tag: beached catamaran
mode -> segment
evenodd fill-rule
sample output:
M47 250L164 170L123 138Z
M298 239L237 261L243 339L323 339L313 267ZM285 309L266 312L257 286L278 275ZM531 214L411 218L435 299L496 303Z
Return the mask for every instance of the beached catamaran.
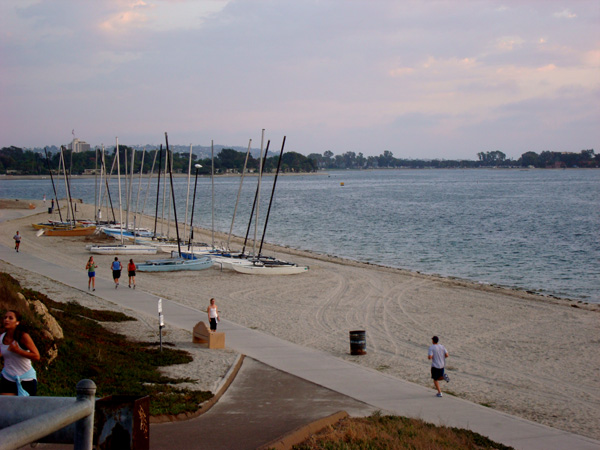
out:
M254 275L286 275L299 274L308 271L308 266L300 266L295 263L280 260L262 255L262 251L273 200L276 185L281 166L282 157L285 145L286 137L284 136L270 198L258 254L254 251L255 256L243 258L244 249L241 255L231 256L227 258L222 256L213 257L221 263L223 267L227 267L239 273ZM264 165L260 164L259 180L245 241L244 248L247 240L255 204L256 208L254 247L256 244L256 236L258 220L258 209L260 190L260 183ZM261 145L261 157L262 155L262 143ZM266 160L266 151L265 153L265 162ZM269 145L267 144L267 152Z
M173 186L172 168L171 161L169 154L168 136L165 132L167 162L170 179L172 199L177 238L178 252L177 257L169 259L151 260L137 265L137 270L143 272L163 272L188 270L195 271L206 269L212 267L213 263L212 259L207 256L194 257L187 259L182 256L181 247L181 241L179 235L179 231L176 208L175 197ZM194 206L191 211L193 212Z
M86 247L90 252L95 254L116 255L155 255L159 249L155 246L145 242L141 244L136 241L142 238L151 238L153 233L148 230L144 230L135 226L136 218L134 214L134 226L129 229L124 229L120 221L118 228L105 226L100 229L103 233L116 239L120 240L120 244L110 244L90 245ZM127 210L126 223L129 217L130 201L131 196L134 164L135 160L134 158L135 152L132 151L130 176L127 197ZM122 219L122 205L121 200L120 177L119 146L117 137L116 146L116 151L117 169L119 180L119 208L120 216ZM141 186L141 181L145 151L142 154L142 159L140 167L140 178L138 188L138 204L139 202L139 193ZM125 240L134 242L125 244Z
M87 236L93 234L96 229L95 225L86 221L78 222L75 218L75 212L73 208L73 202L68 179L66 166L64 160L64 147L61 145L60 154L59 173L60 171L60 164L62 164L65 182L65 187L70 207L67 210L67 216L70 212L71 219L63 222L59 207L59 214L61 218L60 223L51 222L40 224L32 224L33 227L39 231L35 234L39 237L43 235L48 236ZM54 191L56 197L56 191L53 177L51 176ZM58 198L56 198L56 203L58 208ZM46 152L47 160L48 156ZM50 167L48 161L48 167ZM52 174L51 168L50 173Z

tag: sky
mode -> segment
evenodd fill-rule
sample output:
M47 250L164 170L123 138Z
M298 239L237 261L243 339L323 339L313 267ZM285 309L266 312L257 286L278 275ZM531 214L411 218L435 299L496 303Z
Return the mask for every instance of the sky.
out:
M0 4L0 145L27 148L68 144L75 137L94 146L113 146L117 137L125 145L164 144L166 131L171 145L224 145L260 148L261 130L277 149L286 135L285 150L308 154L330 151L337 155L350 151L368 156L390 151L397 158L426 159L477 159L477 153L498 150L515 159L525 152L600 150L600 2L596 0L443 1L345 0L3 0Z

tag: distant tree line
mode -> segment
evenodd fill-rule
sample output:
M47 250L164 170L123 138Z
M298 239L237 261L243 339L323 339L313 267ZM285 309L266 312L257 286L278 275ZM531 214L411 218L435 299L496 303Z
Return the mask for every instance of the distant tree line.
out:
M395 158L391 152L386 150L381 155L365 157L362 153L348 152L335 156L330 150L321 154L313 153L307 156L294 152L287 152L282 155L281 171L285 173L305 173L319 170L391 168L467 168L500 167L570 168L574 167L593 168L600 168L600 154L596 155L592 148L579 153L543 151L539 154L532 152L526 152L517 160L508 158L500 151L479 152L476 160L426 160ZM48 175L50 167L54 172L58 171L61 156L60 152L48 153L48 160L45 154L12 146L0 149L0 174L31 174ZM64 163L69 173L80 175L101 167L101 151L92 150L87 152L75 153L68 151L63 152ZM215 174L234 173L241 173L247 153L224 147L214 158ZM119 145L119 161L121 173L131 170L131 155L134 151L134 173L139 173L142 162L142 151L123 145ZM187 173L190 162L188 152L172 152L172 168L174 173ZM159 148L144 152L143 173L149 173L154 162L154 173L158 171L159 162L158 158ZM191 165L202 164L199 174L211 174L212 159L192 155ZM104 158L108 173L117 174L115 162L116 148L105 150ZM266 158L263 170L268 173L276 170L279 158L279 154ZM259 160L250 154L246 166L248 171L255 172L259 171ZM164 149L161 158L163 171L166 165Z
M56 174L60 166L62 172L61 153L48 153L48 159L44 153L25 150L13 146L0 149L0 174L47 175L50 169ZM102 156L100 151L91 151L76 153L67 150L63 152L64 165L70 174L78 175L89 173L96 169L100 170ZM214 168L216 174L232 173L241 173L246 157L246 152L241 152L231 149L223 149L214 157ZM287 152L282 155L280 171L284 173L295 172L312 172L317 170L316 163L305 156L295 152ZM121 173L125 173L125 169L131 171L131 158L134 151L134 173L139 173L142 163L142 151L123 145L119 145L119 166ZM143 172L149 174L154 163L154 174L159 170L159 163L164 171L166 164L165 150L153 149L144 153ZM178 153L172 152L172 169L174 173L187 173L190 163L189 153ZM116 159L116 147L104 151L104 159L107 172L117 175ZM198 174L210 174L212 170L212 158L203 158L192 155L191 165L193 173L195 164L203 165ZM264 171L268 173L276 171L279 160L279 154L264 159ZM246 166L248 172L259 172L259 159L254 157L250 153Z
M558 168L587 167L600 168L600 154L595 156L594 149L583 150L579 153L543 151L539 155L534 152L526 152L517 160L507 158L503 152L499 151L478 152L476 160L441 160L437 159L429 160L395 158L391 151L384 151L382 155L365 157L362 153L348 152L341 155L335 155L330 151L326 151L322 155L315 153L309 154L308 158L315 161L319 169L362 169L385 168L453 168L510 167Z

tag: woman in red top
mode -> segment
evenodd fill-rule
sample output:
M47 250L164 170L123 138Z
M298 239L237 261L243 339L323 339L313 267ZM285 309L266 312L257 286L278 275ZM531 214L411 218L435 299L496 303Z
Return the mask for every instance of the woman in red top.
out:
M130 288L132 287L132 283L133 283L133 287L135 290L135 286L136 266L132 259L131 258L128 264L129 287Z

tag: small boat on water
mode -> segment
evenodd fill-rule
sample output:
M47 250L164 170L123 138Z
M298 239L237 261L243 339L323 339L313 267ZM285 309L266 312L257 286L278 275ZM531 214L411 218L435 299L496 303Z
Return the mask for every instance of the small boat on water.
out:
M146 261L145 263L141 263L137 265L137 270L143 272L162 272L181 271L185 270L190 271L194 271L206 269L212 267L213 263L212 259L207 256L205 257L199 257L195 259L190 259L178 258Z

